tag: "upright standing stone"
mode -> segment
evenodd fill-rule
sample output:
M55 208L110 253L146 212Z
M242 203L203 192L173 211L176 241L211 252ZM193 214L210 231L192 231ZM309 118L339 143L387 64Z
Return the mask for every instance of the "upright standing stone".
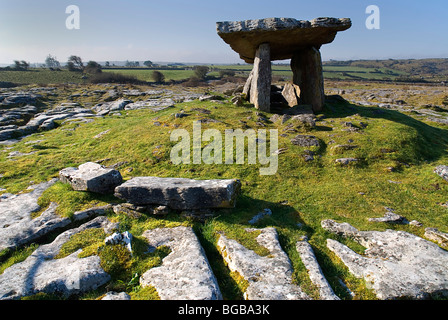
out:
M254 62L253 73L252 81L250 91L250 102L254 104L256 108L266 112L270 112L270 104L271 82L271 70L270 49L270 45L267 43L263 43L257 48Z
M321 56L319 50L314 47L310 47L294 54L291 60L291 68L293 72L293 83L301 88L300 97L301 103L311 105L315 113L321 111L325 102L324 85L322 65Z
M250 101L250 92L253 76L254 70L252 69L244 86L243 89L242 93L246 95L246 99Z

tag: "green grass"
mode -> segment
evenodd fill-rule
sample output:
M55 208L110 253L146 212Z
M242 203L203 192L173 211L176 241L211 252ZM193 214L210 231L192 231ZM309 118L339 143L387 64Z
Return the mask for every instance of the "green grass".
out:
M74 83L80 84L88 82L87 80L82 78L82 74L77 72L70 72L67 70L56 71L52 71L47 69L31 69L28 71L6 71L0 70L0 81L5 81L12 82L18 84L29 84L46 85L51 84Z
M35 84L44 85L69 83L84 84L89 81L87 74L86 79L82 79L83 74L76 72L69 72L68 70L54 71L46 69L31 69L28 71L8 71L0 70L0 82L3 81L21 84ZM349 66L324 66L323 69L325 79L352 79L377 80L394 79L401 76L409 76L409 72L387 68L373 68ZM116 69L102 69L106 73L111 72L135 77L139 80L149 82L153 82L152 75L154 69L140 68L130 69L122 68ZM236 71L238 76L248 76L253 66L246 63L242 65L218 65L208 66L213 70L208 74L211 76L219 77L219 70L227 69ZM165 81L175 81L186 80L195 74L193 70L172 69L174 70L156 70L162 72L165 76ZM289 65L272 65L272 72L273 76L280 76L291 80L292 72Z
M172 108L156 113L146 110L124 111L121 117L108 116L86 124L61 126L51 131L35 134L14 145L10 151L37 152L12 161L6 158L8 152L0 152L1 173L0 186L14 193L25 189L32 179L35 184L57 176L60 169L106 158L105 165L128 161L120 170L125 180L135 176L181 177L197 179L241 179L242 191L235 209L219 210L215 217L202 224L175 214L160 218L143 215L139 218L133 218L123 213L107 215L114 221L120 223L120 232L127 230L135 236L135 254L130 258L122 248L106 249L99 242L100 236L91 241L79 241L71 250L84 246L86 253L97 252L114 276L112 283L83 298L90 299L98 298L108 289L126 291L136 299L157 299L153 289L140 287L136 280L147 268L157 266L168 251L162 247L153 255L146 253L146 242L141 235L147 229L184 225L193 227L205 250L225 299L241 299L245 282L226 267L216 245L220 231L262 255L269 254L255 242L256 233L249 234L243 230L251 226L248 222L254 215L268 207L274 214L259 221L254 227L275 227L279 234L280 243L290 258L294 268L294 281L302 286L307 293L316 298L317 294L295 249L295 244L302 236L307 235L327 278L338 295L345 299L350 298L338 281L340 277L356 295L356 299L375 299L363 280L355 279L339 259L326 248L326 238L338 239L360 253L363 248L349 239L344 239L324 231L320 225L323 219L334 219L340 222L347 222L362 230L404 230L423 237L424 227L436 227L443 232L448 232L448 210L438 204L447 201L448 184L433 172L434 166L448 163L448 128L423 122L399 112L343 103L328 103L316 127L310 131L298 127L298 133L279 138L279 148L287 148L286 152L279 155L279 171L273 176L259 176L260 165L227 165L187 164L173 165L170 160L170 152L175 143L170 141L170 134L174 128L182 128L192 132L192 121L205 117L193 108L209 109L211 114L206 116L221 122L203 124L202 129L214 128L222 131L229 128L242 128L241 119L251 128L258 129L256 110L248 106L236 107L227 101L223 104L196 101L179 104ZM92 194L75 192L66 185L59 183L49 189L40 200L43 206L53 200L58 203L62 214L68 216L75 211L93 204L119 201ZM368 222L368 218L384 216L384 206L393 207L396 212L410 220L418 220L424 224L423 228L406 225L392 225ZM315 150L315 161L305 162L302 156L306 149L291 144L290 139L299 133L315 135L321 143ZM355 165L344 167L335 164L334 160L341 157L355 157L361 160ZM331 147L335 144L347 144L350 138L358 148L333 152ZM347 120L360 127L360 122L368 123L367 127L357 132L344 131ZM268 124L267 128L277 128L281 135L289 123L282 124ZM38 137L45 141L37 148L25 143ZM173 114L182 109L191 116L174 119ZM109 129L109 133L100 139L93 139L96 134ZM153 126L156 117L162 126ZM11 262L5 255L2 265ZM390 172L386 169L392 166L397 170ZM16 253L26 255L29 249ZM395 185L388 180L402 182Z
M134 76L138 79L144 81L150 82L154 82L151 74L155 71L159 71L163 73L165 77L165 81L175 80L175 81L187 79L194 75L194 70L158 70L138 68L139 69L122 69L124 70L117 69L113 69L109 70L104 68L103 72L111 72L118 73L126 75Z

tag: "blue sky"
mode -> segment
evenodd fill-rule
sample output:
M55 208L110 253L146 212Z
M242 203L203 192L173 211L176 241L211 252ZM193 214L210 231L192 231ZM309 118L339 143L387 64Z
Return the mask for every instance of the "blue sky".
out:
M318 17L347 17L352 19L353 25L351 29L338 34L334 42L322 47L323 60L410 58L448 57L448 0L415 1L392 0L285 0L281 1L265 0L191 0L187 1L179 0L68 0L0 0L0 63L11 63L15 60L25 60L31 62L43 62L48 54L53 54L63 63L71 55L79 55L85 60L107 61L128 60L144 60L178 62L231 63L243 62L217 34L215 25L217 21L228 21L275 17L285 17L308 20ZM68 15L65 11L68 5L77 5L80 10L80 30L68 30L64 24ZM365 12L368 5L377 5L380 10L380 30L369 30L364 26L368 16Z

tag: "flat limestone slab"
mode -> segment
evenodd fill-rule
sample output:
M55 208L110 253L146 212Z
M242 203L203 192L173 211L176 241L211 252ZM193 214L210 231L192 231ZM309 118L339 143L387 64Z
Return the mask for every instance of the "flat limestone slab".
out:
M162 300L221 300L222 296L215 277L203 250L196 236L190 227L179 226L174 228L159 228L145 231L143 235L152 247L167 246L171 249L171 253L164 258L161 266L152 268L144 273L140 279L141 286L154 286Z
M115 197L126 200L130 203L138 205L148 205L152 204L165 205L173 209L182 210L214 208L231 208L235 206L236 198L239 192L241 185L240 180L197 180L181 178L140 177L139 177L135 177L115 188Z
M242 59L248 63L253 63L256 50L261 43L269 43L271 48L271 60L279 60L290 59L298 51L308 47L316 47L318 50L322 44L331 43L336 36L337 32L346 30L351 27L351 20L347 18L317 18L310 21L302 20L298 20L291 18L268 18L255 20L216 22L218 35L238 53Z
M106 217L102 216L88 222L75 229L68 230L58 236L53 242L39 247L29 256L23 261L15 264L5 270L0 276L0 300L9 300L36 294L41 292L58 294L63 297L67 297L71 295L93 290L106 283L110 280L110 275L105 272L101 266L99 257L95 255L79 259L78 254L82 251L81 249L61 259L53 259L56 257L64 243L68 241L72 235L91 228L103 228L106 234L117 228L118 224L110 222Z
M336 234L352 238L367 248L364 255L360 255L338 241L327 239L327 247L337 255L348 268L352 274L359 278L364 278L367 283L375 292L378 298L383 300L404 298L417 299L426 299L433 294L441 294L448 295L448 251L444 250L434 243L407 232L390 230L382 231L360 231L347 223L338 223L332 220L325 220L320 223L324 229Z
M236 271L245 279L250 283L244 295L246 300L309 300L310 298L303 292L299 286L292 283L292 277L293 269L290 261L287 255L282 249L278 240L278 235L275 228L265 228L263 229L247 229L248 232L261 231L260 235L256 239L259 244L269 250L270 255L265 257L261 257L253 251L248 249L236 241L228 238L224 235L221 235L217 244L220 251L230 270Z
M10 196L5 200L0 201L0 251L8 248L12 249L27 242L27 238L31 237L36 232L31 232L31 229L35 230L37 223L31 219L30 214L41 209L41 208L37 203L38 198L51 186L58 180L53 178L52 180L35 185L27 188L32 191ZM46 215L38 220L42 222ZM46 224L49 222L47 221L41 224Z
M74 190L81 191L88 191L102 194L113 193L115 187L122 183L122 177L119 171L114 169L106 168L96 163L88 162L81 165L77 168L71 168L73 167L62 169L59 173L59 177L62 182L66 183L70 183Z

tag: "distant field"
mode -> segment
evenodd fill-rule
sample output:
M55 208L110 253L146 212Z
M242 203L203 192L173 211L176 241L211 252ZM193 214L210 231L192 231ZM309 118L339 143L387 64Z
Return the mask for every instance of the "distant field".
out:
M149 82L153 82L152 73L156 70L152 69L137 68L135 69L104 69L103 72L109 72L120 73L126 75L134 76L140 80ZM194 70L179 70L157 70L161 72L165 75L165 81L169 81L172 80L177 81L190 78L194 74Z
M49 84L70 83L85 83L88 81L86 79L82 79L82 74L77 72L70 72L66 70L57 71L53 71L46 69L33 69L29 71L0 71L0 81L11 82L18 84L34 84L45 85Z
M420 60L350 61L336 61L324 62L323 70L325 79L332 80L339 80L380 81L384 80L395 81L419 81L423 79L430 82L447 81L445 75L448 75L448 59L440 59L438 60ZM0 82L12 82L18 84L34 84L41 85L67 83L87 83L89 79L82 79L82 74L65 70L59 71L51 71L47 69L32 69L28 71L10 71L0 70ZM248 64L235 64L231 65L210 65L209 77L219 78L221 70L233 70L236 76L247 77L253 66ZM133 76L142 81L153 82L152 74L155 69L141 68L126 68L102 69L104 73L113 72ZM158 70L165 75L165 81L178 81L190 78L194 73L190 66L182 66L174 69L163 68ZM287 80L291 79L292 73L289 64L273 64L272 69L272 74Z
M346 66L324 66L324 78L329 79L336 79L347 80L351 79L368 80L393 80L401 76L409 76L405 71L398 71L386 68L369 68ZM221 65L217 66L209 66L212 70L208 75L218 77L220 70L230 70L235 71L237 76L247 76L250 72L253 66L249 65ZM152 81L151 73L155 70L149 69L138 68L136 69L123 69L103 70L106 72L115 72L127 75L132 75L143 81ZM177 81L189 78L195 73L191 70L157 70L164 74L166 81L173 80ZM272 74L275 76L280 76L287 80L291 79L292 75L292 71L288 65L273 65L272 70Z

